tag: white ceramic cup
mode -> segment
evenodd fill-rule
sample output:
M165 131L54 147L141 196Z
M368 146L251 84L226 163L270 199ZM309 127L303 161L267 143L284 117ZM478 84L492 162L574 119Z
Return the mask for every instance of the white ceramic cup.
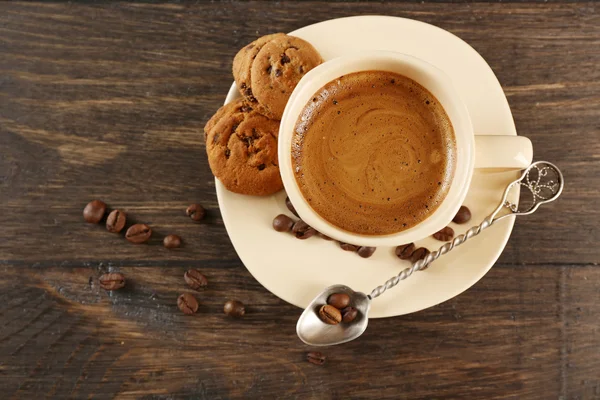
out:
M449 224L462 204L468 191L474 168L522 169L530 165L532 158L532 148L530 140L521 136L475 136L467 108L454 88L451 79L441 70L426 62L415 57L399 53L383 51L370 51L345 56L330 60L309 71L301 80L293 92L286 106L281 122L279 133L278 154L280 170L285 189L299 216L308 224L320 232L342 242L365 246L391 246L409 243L422 239L438 231ZM291 147L295 125L304 107L323 86L341 76L351 73L370 70L389 71L403 75L417 82L429 90L441 103L453 125L457 149L455 171L449 190L444 200L430 216L412 228L393 234L375 236L352 233L335 226L323 218L312 209L301 193L292 168Z

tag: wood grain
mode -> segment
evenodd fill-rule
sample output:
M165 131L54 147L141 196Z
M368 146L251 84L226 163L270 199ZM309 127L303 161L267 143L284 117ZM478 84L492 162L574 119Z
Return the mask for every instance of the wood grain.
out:
M190 398L349 398L397 398L400 392L415 398L490 398L499 399L596 398L600 393L597 320L600 270L594 267L561 266L496 266L478 285L453 300L412 315L372 321L365 335L355 342L323 350L329 359L322 368L303 361L307 348L295 336L294 324L301 311L269 294L241 268L225 269L218 264L203 269L209 280L208 288L196 294L201 304L199 313L189 317L177 311L175 298L186 289L182 276L185 268L119 267L129 280L126 289L108 294L98 287L97 277L108 268L99 265L76 268L57 266L42 269L12 265L1 266L0 287L2 291L0 339L0 387L14 398L34 398L37 393L48 393L57 398L67 397L134 398L168 395ZM234 320L222 314L223 303L230 298L240 299L249 306L244 320Z
M599 333L600 185L600 15L594 2L484 4L480 3L262 2L236 2L181 4L135 4L0 3L0 382L1 398L200 398L204 399L261 398L336 399L343 398L600 399L600 340ZM329 359L324 367L313 366L302 358L309 349L298 341L293 328L300 311L270 294L253 279L236 256L222 224L201 135L203 125L222 102L231 82L230 63L237 49L262 34L291 30L326 19L362 14L382 14L412 18L440 26L467 41L488 61L506 92L519 133L532 138L536 159L548 159L563 168L567 185L562 198L550 209L519 221L498 264L473 288L452 300L422 312L398 318L372 321L366 334L356 342L324 350ZM101 227L83 223L80 210L94 197L126 211L134 220L150 224L157 232L148 246L133 246ZM188 318L177 310L175 297L185 290L183 270L198 267L209 276L210 288L199 294L200 314ZM129 278L126 289L110 294L98 288L97 277L107 270L119 270ZM249 309L243 321L231 320L220 313L224 301L238 297ZM183 211L193 201L209 208L209 219L203 224L192 224ZM185 247L172 252L162 248L159 240L170 232L184 237Z

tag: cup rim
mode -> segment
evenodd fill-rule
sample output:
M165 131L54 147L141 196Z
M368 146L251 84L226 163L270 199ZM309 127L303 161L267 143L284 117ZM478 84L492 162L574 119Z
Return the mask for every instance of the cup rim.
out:
M392 246L418 241L438 231L449 224L464 201L470 185L474 167L474 137L473 128L467 108L455 89L450 78L441 70L431 64L416 57L398 52L384 51L364 51L338 57L327 61L309 71L300 81L290 96L282 117L279 131L278 154L280 172L285 189L300 218L318 231L342 242L365 246ZM347 74L366 70L383 70L402 74L416 81L432 92L442 105L449 117L454 129L457 149L454 174L449 191L443 201L431 215L413 227L400 232L384 235L364 235L350 232L336 226L319 215L303 197L293 172L291 150L294 128L303 108L318 90L333 80ZM435 82L435 88L418 80L415 76Z

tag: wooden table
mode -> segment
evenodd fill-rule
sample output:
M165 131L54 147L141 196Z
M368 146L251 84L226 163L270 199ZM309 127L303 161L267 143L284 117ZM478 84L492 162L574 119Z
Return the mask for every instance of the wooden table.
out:
M597 5L587 2L541 4L345 3L306 2L298 3L231 2L188 5L0 3L0 398L79 398L210 399L249 398L347 399L351 398L600 399L600 232L600 15ZM517 223L508 246L494 268L470 290L438 306L403 317L373 321L361 340L324 350L328 363L320 367L305 362L306 347L295 337L295 322L301 311L273 296L252 278L233 250L219 214L213 179L204 154L202 126L222 102L232 80L229 67L236 50L261 34L291 30L325 19L362 14L383 14L413 18L440 26L468 41L490 64L507 94L519 132L533 140L536 159L552 160L564 170L567 187L559 203ZM134 246L100 226L83 223L82 206L95 197L127 211L133 219L151 224L158 233L148 246ZM210 279L210 287L200 295L201 311L192 318L177 311L176 296L187 289L181 275L189 267L200 268ZM119 270L129 278L126 289L109 294L98 287L97 277L107 270ZM224 301L238 297L249 309L244 320L232 320L221 314ZM191 202L204 203L211 215L205 224L193 224L183 213ZM185 239L185 248L170 252L160 246L160 236L176 232Z

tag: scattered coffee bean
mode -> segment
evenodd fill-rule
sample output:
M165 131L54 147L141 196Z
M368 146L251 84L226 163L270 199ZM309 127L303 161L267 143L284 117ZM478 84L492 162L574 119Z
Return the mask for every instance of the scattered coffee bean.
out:
M236 317L236 318L243 317L245 314L245 308L243 303L239 301L235 300L230 300L225 303L223 311L229 316Z
M415 250L411 257L411 261L413 264L419 260L424 259L428 254L429 256L430 252L427 248L421 247Z
M290 197L286 197L285 203L287 207L296 217L300 218L294 207L291 202L289 198Z
M348 294L342 293L334 293L329 296L326 303L340 310L344 309L346 307L350 304L350 297Z
M87 204L83 211L83 215L86 222L91 223L99 223L102 219L105 213L106 209L106 204L99 200L94 200Z
M453 239L454 235L454 230L450 227L448 226L443 228L439 231L433 234L432 236L437 240L446 242Z
M351 244L340 242L339 243L341 248L346 251L350 251L355 252L358 250L358 246L353 245Z
M292 231L298 239L307 239L317 234L317 231L313 228L311 227L302 220L297 220L299 221L295 222L292 228Z
M319 310L319 315L322 321L326 323L331 325L335 325L340 323L342 319L341 313L336 307L329 305L323 305Z
M416 247L413 242L408 244L402 245L396 247L395 252L398 258L402 259L403 260L409 260L416 249Z
M146 242L152 236L152 231L150 227L144 224L135 224L130 227L127 231L125 236L127 240L132 243L139 244Z
M196 269L189 269L184 274L184 280L192 289L197 290L207 286L208 282L206 277Z
M192 220L196 222L200 221L205 218L206 212L202 205L198 204L192 204L186 209L186 213Z
M126 213L122 211L118 210L114 210L108 215L106 223L106 227L108 231L114 233L118 233L124 228L126 221Z
M195 297L189 293L184 293L178 297L177 302L178 307L183 313L188 314L192 314L196 313L199 307L199 304Z
M358 310L354 307L349 306L349 307L344 308L341 312L342 316L342 322L347 323L353 322L357 316L358 314Z
M180 247L182 242L181 238L177 235L171 234L166 236L163 240L163 244L165 248L171 249Z
M465 206L461 206L456 215L453 219L453 223L454 222L458 224L462 224L468 222L471 218L471 212L469 208Z
M124 274L118 273L107 273L102 275L99 279L99 286L106 290L109 291L117 290L124 287L126 282Z
M376 250L376 247L372 247L362 246L358 248L357 252L360 257L364 258L368 258L372 256Z
M292 233L297 234L295 233L301 232L306 230L311 227L307 224L307 223L300 219L293 224L292 229Z
M326 356L324 355L320 352L307 352L306 357L307 361L315 365L322 365L324 364L326 360Z
M294 224L294 222L291 218L286 215L282 214L280 214L274 218L272 225L275 230L279 232L289 232L292 228Z
M296 238L303 240L311 237L316 235L318 233L314 228L310 227L305 231L295 233Z

